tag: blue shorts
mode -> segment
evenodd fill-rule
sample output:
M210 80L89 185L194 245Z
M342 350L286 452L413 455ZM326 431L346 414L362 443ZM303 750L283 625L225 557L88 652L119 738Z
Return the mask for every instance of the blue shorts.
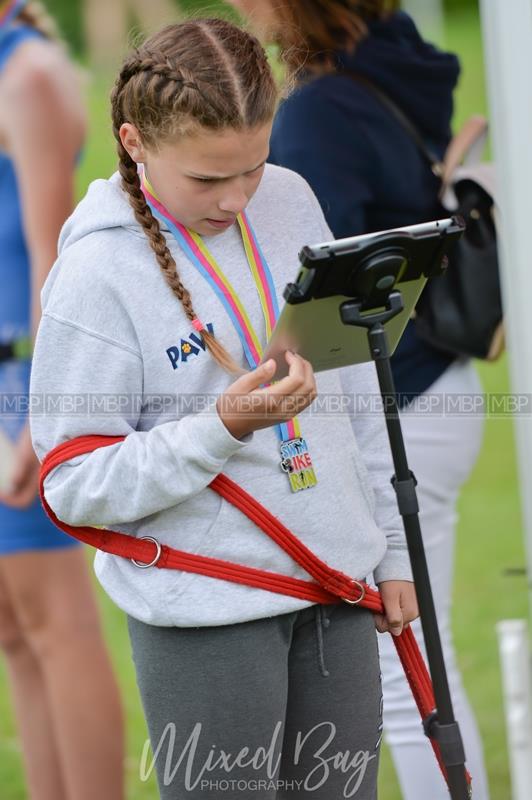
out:
M23 510L14 509L0 503L0 556L32 550L44 550L80 546L80 542L59 530L48 518L38 497L32 505Z
M61 531L50 521L38 497L26 510L13 509L0 502L0 556L15 553L34 550L44 550L79 546L81 543ZM27 420L28 391L30 366L28 362L13 363L0 365L0 395L11 402L5 404L0 415L0 426L4 434L14 442L17 440Z

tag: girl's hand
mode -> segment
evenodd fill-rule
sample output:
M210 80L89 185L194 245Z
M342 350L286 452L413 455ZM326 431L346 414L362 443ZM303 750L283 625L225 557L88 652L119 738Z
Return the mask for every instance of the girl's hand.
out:
M296 354L286 351L285 357L289 367L289 374L278 382L265 388L260 388L262 384L269 383L275 372L275 361L271 359L250 372L240 377L218 398L217 405L218 414L229 432L238 439L256 430L269 427L275 424L288 421L298 414L313 402L317 395L316 383L311 364Z
M31 505L37 496L39 489L39 460L35 454L31 440L29 422L20 436L15 449L15 458L11 480L10 492L0 493L0 503L21 510Z
M378 631L382 633L389 631L395 636L400 635L403 629L419 615L415 587L411 581L400 581L390 580L378 584L386 614L375 614L375 624Z

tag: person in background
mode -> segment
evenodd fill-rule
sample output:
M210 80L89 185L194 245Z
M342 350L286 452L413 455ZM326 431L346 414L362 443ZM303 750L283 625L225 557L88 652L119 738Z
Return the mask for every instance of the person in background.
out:
M0 2L0 290L0 397L4 400L0 422L2 485L0 493L0 644L5 660L21 742L30 800L119 800L123 795L123 723L119 696L104 642L83 548L55 528L46 516L38 498L39 463L33 451L27 419L23 411L12 413L14 400L21 409L28 401L32 340L40 319L40 290L55 259L59 230L72 208L74 167L84 139L85 119L76 72L53 33L52 23L37 3Z
M442 158L450 140L454 90L459 74L459 62L453 54L441 52L421 38L412 19L389 0L233 0L230 4L246 16L264 41L277 43L292 90L279 108L274 124L269 161L300 173L314 189L336 239L435 219L444 215L438 201L439 182L422 159L413 140L372 91L350 73L360 76L392 99L421 131L426 143ZM423 535L455 711L462 732L476 800L488 800L488 788L480 738L457 668L450 628L457 497L477 458L482 438L482 419L474 416L458 418L435 417L421 411L424 393L478 393L481 389L476 372L470 361L457 359L424 343L416 334L415 322L410 322L391 362L402 411L402 424L410 465L417 478ZM423 732L391 641L379 636L384 698L384 727L405 800L444 800L448 795ZM421 639L418 621L412 626Z
M106 0L84 0L82 7L84 22L84 32L91 69L104 73L109 70L115 70L121 59L129 35L138 33L138 28L131 29L132 20L136 21L141 29L145 31L155 30L170 22L176 17L176 0Z

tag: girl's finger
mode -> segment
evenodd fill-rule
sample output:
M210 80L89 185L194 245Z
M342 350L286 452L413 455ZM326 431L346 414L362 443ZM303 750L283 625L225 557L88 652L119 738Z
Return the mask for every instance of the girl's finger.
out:
M413 610L409 610L407 611L403 610L403 620L406 624L407 623L414 621L419 615L419 613L417 609Z
M385 616L381 614L374 614L374 622L375 626L379 633L383 633L387 632L388 628Z
M289 350L285 352L285 359L289 366L289 371L288 378L292 377L300 382L301 385L305 379L305 365L307 362L299 355Z
M289 366L289 371L288 375L271 385L264 388L258 388L256 393L267 393L271 395L284 396L289 396L301 390L301 386L305 383L305 366L306 362L298 355L289 351L285 351L285 359ZM235 382L234 386L238 385Z
M268 359L265 363L259 364L256 368L241 376L238 380L247 385L260 385L260 383L264 382L265 376L272 377L276 368L276 363L274 359Z
M310 362L306 360L302 359L303 363L304 373L304 384L301 391L308 395L315 394L317 390L315 378L312 366Z
M397 636L402 632L403 628L403 618L401 613L396 612L391 614L388 612L387 617L388 628L393 635Z
M296 374L290 374L276 383L262 389L256 390L259 392L268 394L273 397L283 398L284 397L290 397L299 393L303 384L304 375Z
M240 393L247 394L256 389L273 378L276 367L275 359L270 359L260 365L255 369L239 377L230 387L230 392L236 394Z

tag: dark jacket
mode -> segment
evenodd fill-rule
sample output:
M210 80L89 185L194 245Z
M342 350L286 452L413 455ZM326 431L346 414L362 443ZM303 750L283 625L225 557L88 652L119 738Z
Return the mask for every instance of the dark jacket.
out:
M410 137L397 121L368 88L342 73L343 69L352 70L369 79L399 105L420 131L434 152L441 158L451 137L450 125L453 109L452 95L459 73L457 56L439 51L421 38L411 17L399 11L386 20L372 23L369 35L352 54L337 52L338 73L303 79L296 89L281 105L274 124L270 161L291 168L305 177L318 197L333 233L337 238L425 221L442 216L437 200L438 183ZM416 336L414 324L410 322L392 361L398 392L415 395L425 391L453 360L425 344Z

